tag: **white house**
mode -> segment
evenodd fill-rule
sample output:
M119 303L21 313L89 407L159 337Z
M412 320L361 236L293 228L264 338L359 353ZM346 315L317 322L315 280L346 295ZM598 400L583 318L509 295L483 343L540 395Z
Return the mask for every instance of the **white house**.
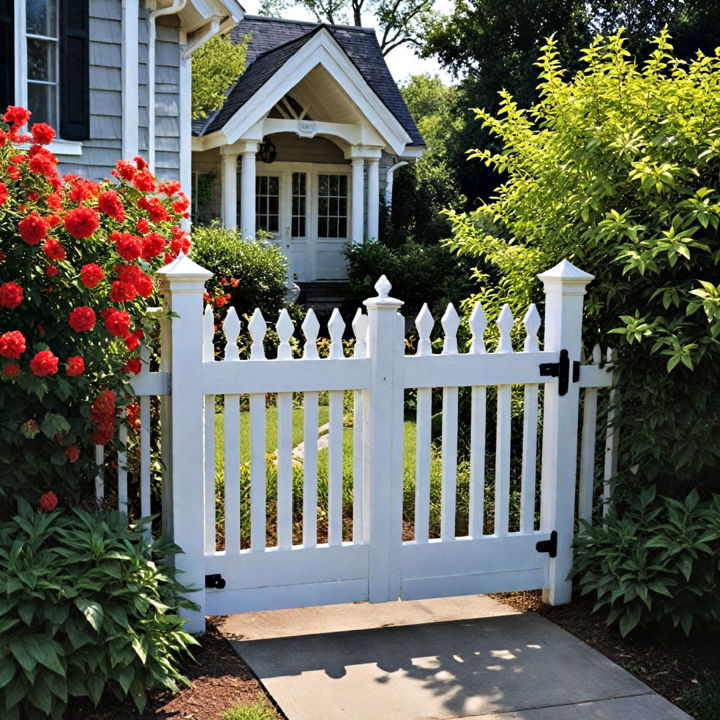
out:
M191 53L215 33L229 29L243 17L243 9L237 0L0 0L0 109L12 104L27 107L33 112L31 121L52 123L59 135L50 148L59 157L61 173L73 173L97 180L107 177L118 159L143 155L157 175L164 179L180 179L185 189L191 189L190 145L191 141Z
M344 249L348 243L379 238L380 198L391 186L394 167L418 159L425 146L382 56L373 29L319 24L247 15L230 33L236 42L250 32L246 71L229 91L223 108L193 124L193 169L196 184L211 189L204 201L199 196L196 211L201 219L219 215L226 227L239 227L245 236L253 237L258 230L268 231L290 259L290 278L303 282L344 279L345 275Z

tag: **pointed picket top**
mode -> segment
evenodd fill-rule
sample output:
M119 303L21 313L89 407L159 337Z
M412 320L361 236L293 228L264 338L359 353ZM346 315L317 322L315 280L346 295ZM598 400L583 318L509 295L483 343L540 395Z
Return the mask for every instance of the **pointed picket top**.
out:
M533 302L529 307L524 317L523 322L526 333L526 337L524 343L524 351L529 352L534 352L539 351L539 347L537 335L541 324L541 318L539 313L535 304Z
M429 310L427 303L424 303L419 313L416 318L415 323L419 337L416 355L420 356L432 354L432 348L430 339L432 330L434 326L435 322Z
M511 353L513 350L511 339L511 332L515 323L512 313L508 304L504 304L496 321L496 324L500 332L499 342L496 351L498 353Z
M367 350L367 335L368 319L366 315L358 308L352 322L352 327L356 340L354 348L354 357L360 358L365 357Z
M215 329L214 324L214 315L212 306L208 304L205 309L202 322L203 344L203 362L210 362L214 360L214 346L213 342Z
M441 323L445 335L442 353L446 355L451 354L457 354L458 349L457 344L457 332L459 325L459 316L452 303L449 303L441 319Z
M328 323L328 328L331 340L329 356L332 359L340 359L344 358L343 348L342 344L343 336L346 325L338 309L334 308Z
M587 284L594 279L594 276L581 270L566 259L564 259L552 268L536 276L543 282L545 288L545 292L553 292L554 294L569 295L583 295Z
M259 308L256 308L248 325L249 333L252 340L250 359L265 359L265 352L263 343L267 330L267 324Z
M317 346L317 338L319 330L319 323L312 307L308 311L301 327L306 340L304 344L304 352L303 357L307 359L317 359L319 356Z
M231 306L223 323L223 333L226 339L224 359L227 361L235 361L239 360L239 353L237 343L237 339L240 332L240 321L235 310L234 306Z
M280 312L276 326L276 330L280 341L277 350L277 360L283 360L292 359L292 348L289 341L292 337L295 329L287 309L283 308Z
M388 298L390 290L392 289L392 285L384 273L373 286L376 291L379 298Z
M601 364L602 358L602 350L599 343L593 347L592 354L592 364L597 365Z
M470 350L470 354L480 354L486 351L485 347L484 336L487 325L487 319L481 304L478 302L475 306L469 318L469 323L472 335L472 342Z
M171 262L158 270L157 274L161 275L172 281L191 281L206 280L212 277L213 273L205 268L192 261L189 257L181 252Z

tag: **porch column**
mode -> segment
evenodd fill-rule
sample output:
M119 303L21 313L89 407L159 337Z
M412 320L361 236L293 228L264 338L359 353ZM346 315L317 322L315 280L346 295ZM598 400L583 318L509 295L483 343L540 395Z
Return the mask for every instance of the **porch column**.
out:
M364 237L364 158L360 157L352 157L352 205L351 228L351 238L352 244L358 244L362 242Z
M377 241L379 238L379 158L368 158L368 187L367 236L370 241Z
M246 142L242 151L241 182L241 220L240 225L243 236L254 241L256 232L256 155L258 143L254 142Z
M222 160L222 176L221 180L222 188L222 217L223 225L229 229L235 229L237 226L237 166L238 152L227 152L223 151L221 154Z

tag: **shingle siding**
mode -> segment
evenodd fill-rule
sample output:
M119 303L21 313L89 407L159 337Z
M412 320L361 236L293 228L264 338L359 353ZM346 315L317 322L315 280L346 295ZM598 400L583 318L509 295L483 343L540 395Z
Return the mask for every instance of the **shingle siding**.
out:
M61 173L72 173L98 180L107 177L121 155L122 145L122 0L89 0L90 21L89 70L90 92L90 139L82 141L82 155L78 157L59 156ZM179 174L180 145L178 116L179 100L179 73L180 51L177 17L158 18L156 54L156 158L157 174L163 178L177 178ZM138 20L139 50L139 151L147 156L148 146L148 76L147 67L148 45L147 10L142 3Z

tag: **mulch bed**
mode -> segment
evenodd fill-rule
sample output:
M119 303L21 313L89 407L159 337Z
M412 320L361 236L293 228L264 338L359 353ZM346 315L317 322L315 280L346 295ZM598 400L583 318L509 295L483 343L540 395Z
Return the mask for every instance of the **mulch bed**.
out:
M194 649L195 660L187 660L183 666L183 671L193 684L190 688L183 688L176 696L166 692L150 691L146 710L140 716L131 704L121 703L113 698L103 699L97 709L84 702L73 702L68 708L64 716L65 720L144 720L150 718L180 720L220 720L220 713L238 704L249 704L265 699L269 705L273 705L254 674L238 656L220 633L217 626L218 617L209 617L206 634L201 638L201 647ZM278 719L285 718L283 714L276 708Z
M618 632L605 626L603 613L591 614L593 602L589 597L575 597L571 604L553 607L543 604L539 590L523 592L494 594L494 598L523 612L536 612L557 624L618 664L672 702L677 702L685 689L699 683L706 675L720 673L719 633L696 636L690 639L678 638L663 643L652 637L639 636L623 639Z

